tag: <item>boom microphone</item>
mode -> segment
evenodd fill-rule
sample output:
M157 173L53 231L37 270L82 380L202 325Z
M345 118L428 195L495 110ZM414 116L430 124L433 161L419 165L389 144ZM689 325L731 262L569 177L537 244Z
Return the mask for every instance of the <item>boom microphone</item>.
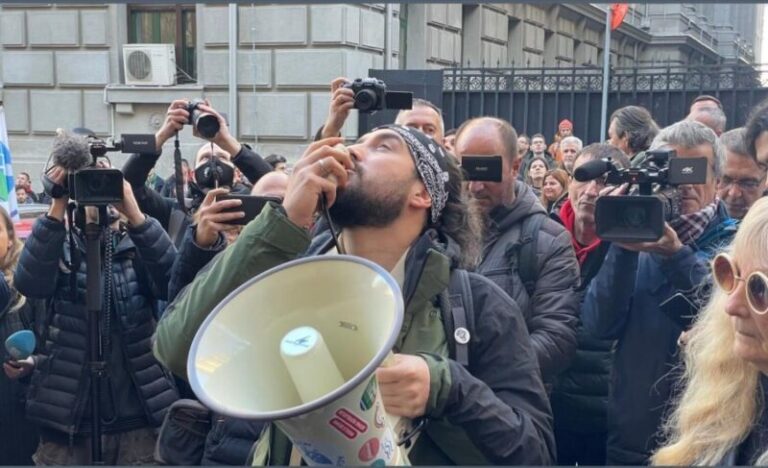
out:
M89 143L87 138L82 136L66 133L58 135L54 140L52 152L52 156L54 164L60 166L70 172L77 171L91 164L92 160L90 153Z
M612 164L609 160L603 159L589 161L575 169L574 174L575 181L583 182L587 182L603 175L612 168Z

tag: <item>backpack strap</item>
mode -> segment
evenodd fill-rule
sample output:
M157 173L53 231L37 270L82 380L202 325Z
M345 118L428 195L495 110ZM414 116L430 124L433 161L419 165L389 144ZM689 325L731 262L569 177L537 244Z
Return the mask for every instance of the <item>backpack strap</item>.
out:
M526 218L523 222L520 241L520 248L517 252L518 258L518 273L521 280L529 297L532 297L535 290L535 285L538 278L537 245L541 227L547 217L544 213L537 213Z
M443 293L441 311L443 315L444 327L451 357L465 367L469 367L469 345L474 328L474 310L472 293L469 278L469 274L466 270L454 269L451 273L449 288Z

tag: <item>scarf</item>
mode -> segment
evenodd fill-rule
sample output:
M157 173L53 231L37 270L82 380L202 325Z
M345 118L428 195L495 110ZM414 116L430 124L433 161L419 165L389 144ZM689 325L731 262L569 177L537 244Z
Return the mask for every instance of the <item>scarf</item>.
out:
M717 212L717 202L713 202L699 211L688 214L684 214L669 222L670 226L674 229L677 234L680 241L685 245L689 244L699 238L707 227L715 217Z
M581 245L576 239L575 234L575 213L569 198L561 207L559 215L565 227L571 235L571 242L576 254L577 259L580 265L583 265L589 255L599 247L601 242L599 238L590 244L586 246Z

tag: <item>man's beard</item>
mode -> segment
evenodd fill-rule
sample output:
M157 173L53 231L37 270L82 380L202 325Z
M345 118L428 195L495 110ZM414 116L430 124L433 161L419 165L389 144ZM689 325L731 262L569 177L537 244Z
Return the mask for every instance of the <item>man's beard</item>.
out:
M335 224L342 228L347 227L384 227L389 225L399 217L403 210L407 197L407 189L396 187L405 187L405 184L392 183L387 185L395 188L382 190L381 193L372 193L369 186L369 190L364 190L362 167L358 166L355 181L344 189L339 191L335 203L330 207L329 212Z

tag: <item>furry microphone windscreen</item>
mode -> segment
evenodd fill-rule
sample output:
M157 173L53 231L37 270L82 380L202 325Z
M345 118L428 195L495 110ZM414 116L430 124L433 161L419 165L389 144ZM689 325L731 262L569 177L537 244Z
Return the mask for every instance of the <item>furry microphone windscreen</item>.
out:
M64 133L56 136L53 143L52 156L54 164L61 166L69 172L77 171L91 164L92 160L90 153L88 138L82 136Z

